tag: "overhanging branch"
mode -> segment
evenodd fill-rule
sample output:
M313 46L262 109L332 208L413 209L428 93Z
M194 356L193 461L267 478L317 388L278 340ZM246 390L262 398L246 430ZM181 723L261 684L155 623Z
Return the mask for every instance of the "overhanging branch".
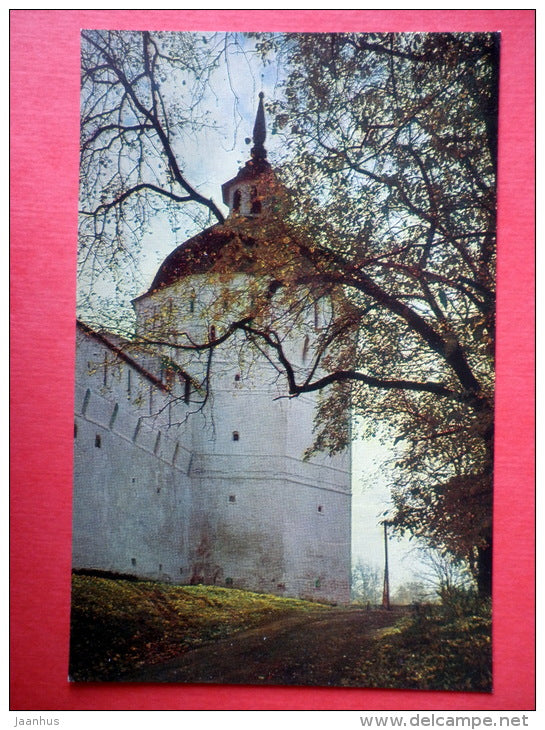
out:
M188 202L192 200L191 196L180 196L175 194L156 185L148 183L142 183L136 185L125 191L116 198L108 203L101 204L94 211L87 211L83 210L79 211L82 215L93 216L111 209L119 205L134 194L144 190L149 190L168 198L176 202Z
M362 382L372 387L426 392L459 400L465 399L459 393L439 383L431 382L422 382L397 379L384 379L370 376L353 369L341 370L336 371L314 381L300 384L296 382L294 368L285 353L279 339L272 334L258 329L247 324L241 324L238 328L250 333L255 336L261 338L275 351L288 379L289 393L293 395L321 390L327 386L336 382L357 381Z

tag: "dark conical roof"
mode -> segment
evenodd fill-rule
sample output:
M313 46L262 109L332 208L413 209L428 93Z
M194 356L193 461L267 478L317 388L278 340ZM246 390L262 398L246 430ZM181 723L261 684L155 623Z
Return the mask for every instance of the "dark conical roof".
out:
M222 261L222 252L225 246L232 242L236 235L233 231L227 230L220 224L216 224L184 242L168 255L161 265L148 291L144 294L136 298L136 301L154 292L172 284L180 279L190 275L207 273ZM252 238L238 235L241 240L250 250L255 242ZM246 263L243 259L239 263L241 271L252 262L249 256Z

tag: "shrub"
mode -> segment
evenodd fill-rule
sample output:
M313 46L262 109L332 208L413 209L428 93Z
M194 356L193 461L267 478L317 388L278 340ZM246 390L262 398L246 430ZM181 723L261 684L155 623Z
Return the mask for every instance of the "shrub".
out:
M361 677L361 686L434 690L483 691L489 692L492 688L491 618L489 603L481 601L475 592L462 589L443 597L443 604L421 607L411 615L404 618L394 627L384 631L381 636L367 651L360 667Z

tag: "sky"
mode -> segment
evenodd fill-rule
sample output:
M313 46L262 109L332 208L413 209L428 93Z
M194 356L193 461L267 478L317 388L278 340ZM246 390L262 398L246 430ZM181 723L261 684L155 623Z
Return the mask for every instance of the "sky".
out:
M264 69L258 59L246 54L233 54L230 58L228 71L223 67L215 74L207 101L213 118L224 132L202 132L186 141L184 151L185 173L192 185L227 212L221 201L221 184L235 176L239 168L249 159L251 146L246 140L251 136L257 108L259 90L265 92L265 100L274 100L282 72L273 63ZM360 561L382 571L384 566L384 541L383 528L380 522L389 502L388 470L384 464L391 456L390 450L376 439L364 441L356 438L352 446L353 501L352 506L352 564ZM173 230L166 217L156 217L152 230L144 235L138 266L141 277L133 296L140 294L149 287L160 264L171 251L199 230L188 220L181 219L179 228ZM389 541L390 586L393 593L400 584L417 580L424 570L413 543L406 539L400 540L392 537ZM279 141L270 132L270 123L265 144L268 151L268 159L274 167ZM175 88L170 93L178 93Z
M392 452L389 447L376 439L356 439L352 445L352 561L354 566L359 561L384 570L384 533L381 521L390 504L387 461L392 458ZM416 542L405 538L398 538L389 533L388 546L389 578L392 594L400 584L416 581L420 583L428 569L422 563Z

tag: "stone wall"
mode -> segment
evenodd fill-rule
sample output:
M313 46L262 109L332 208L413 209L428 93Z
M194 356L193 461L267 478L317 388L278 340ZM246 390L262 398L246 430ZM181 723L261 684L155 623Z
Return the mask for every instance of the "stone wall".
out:
M338 602L349 601L350 551L350 481L348 456L315 458L305 463L301 457L312 438L313 398L274 400L274 386L256 385L252 378L235 381L231 370L223 368L204 411L196 412L195 404L186 403L182 385L166 390L158 372L151 372L127 356L123 344L80 327L78 331L75 430L75 468L73 568L97 569L180 583L204 583ZM152 365L152 359L138 359Z
M73 567L112 571L177 582L188 576L188 529L191 507L189 431L183 424L183 401L172 397L138 367L123 360L101 339L79 328L77 338L77 364L74 451Z

